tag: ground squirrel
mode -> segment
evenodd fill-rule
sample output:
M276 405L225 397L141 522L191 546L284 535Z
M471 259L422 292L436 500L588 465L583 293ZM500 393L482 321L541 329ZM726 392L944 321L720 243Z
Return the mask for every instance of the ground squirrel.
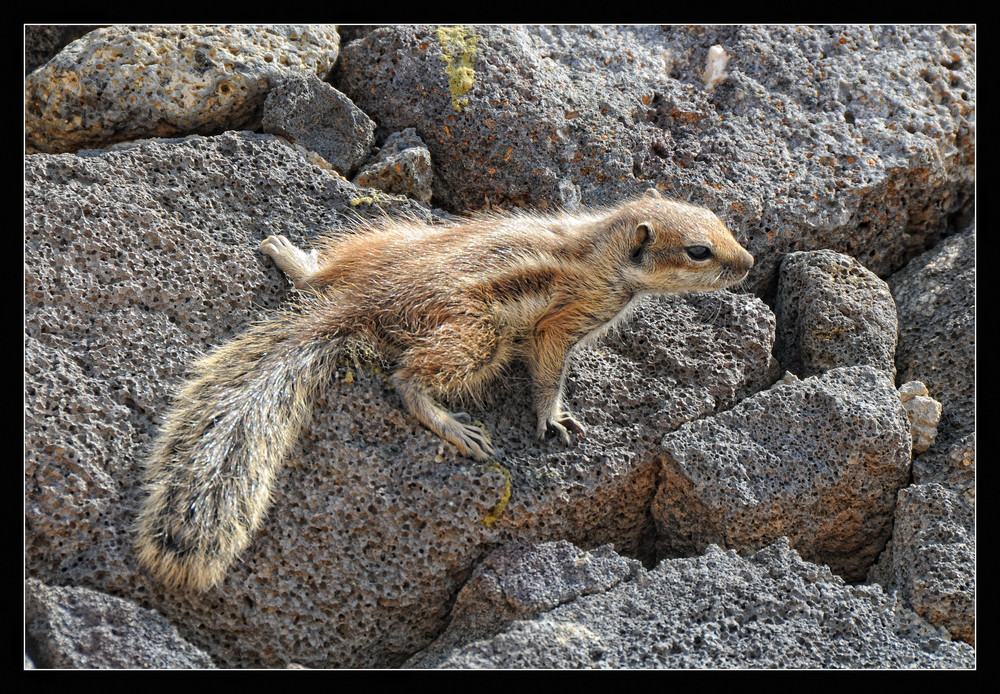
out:
M581 213L491 215L440 225L403 221L361 227L326 240L311 252L302 251L280 236L269 237L260 246L302 291L301 303L254 327L197 362L163 423L146 466L146 500L137 523L138 559L165 583L206 589L217 583L250 540L266 513L275 476L309 417L316 388L332 377L339 352L348 340L362 338L393 366L392 383L415 418L472 459L487 460L494 452L488 436L465 415L447 412L433 397L474 396L514 358L525 361L533 381L539 438L552 431L566 442L586 431L563 405L563 388L570 351L618 323L644 294L717 290L743 280L754 262L712 211L665 199L654 190L616 207Z

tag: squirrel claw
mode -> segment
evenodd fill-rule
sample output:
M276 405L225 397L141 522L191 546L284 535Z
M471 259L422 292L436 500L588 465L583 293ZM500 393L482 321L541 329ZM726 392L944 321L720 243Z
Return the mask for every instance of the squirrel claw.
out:
M453 441L462 453L483 461L487 460L493 456L494 451L491 443L482 429L470 424L461 424L461 430ZM464 416L468 419L468 414Z
M567 445L571 444L570 431L579 436L586 436L586 428L577 420L571 415L567 413L562 413L540 423L538 430L538 438L543 440L549 430L555 431L563 441Z

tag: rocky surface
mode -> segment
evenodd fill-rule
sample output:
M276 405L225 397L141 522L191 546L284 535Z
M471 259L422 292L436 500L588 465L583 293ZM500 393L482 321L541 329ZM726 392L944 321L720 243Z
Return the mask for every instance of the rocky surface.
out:
M259 126L261 105L282 76L301 73L325 78L338 56L339 34L330 26L196 26L172 25L148 27L113 26L96 29L75 41L27 76L25 87L26 113L26 144L29 152L69 152L134 139L192 133L216 133L231 129Z
M67 668L135 669L162 668L213 668L214 664L209 656L183 639L174 625L155 611L137 606L134 602L82 587L48 587L36 579L28 578L25 587L25 635L34 668Z
M663 561L654 569L616 567L607 551L571 553L547 546L517 550L520 562L490 557L469 583L485 587L461 592L448 630L430 647L407 664L416 667L467 668L897 668L958 668L974 666L974 651L968 645L948 639L943 630L930 627L875 586L850 586L824 567L805 562L783 540L745 557L710 544L702 556ZM564 584L563 575L574 575L572 598L550 607L541 598L518 589L517 580L534 561L542 565L537 583Z
M284 80L268 93L264 106L262 129L266 132L279 135L309 151L316 153L342 175L348 176L368 159L374 140L375 123L340 92L319 78L295 76Z
M377 373L346 375L326 391L275 494L267 527L220 588L200 596L167 591L138 571L128 533L139 503L141 458L190 359L237 332L291 294L288 282L258 249L259 239L280 231L300 243L374 206L363 192L275 136L234 133L211 138L153 141L77 155L31 156L26 165L31 215L26 246L28 318L26 369L31 410L28 430L29 570L51 582L81 584L137 598L171 618L187 636L228 665L397 665L442 627L447 604L477 560L494 545L516 538L539 541L564 538L588 546L610 543L637 556L651 551L649 509L657 476L652 450L663 435L682 423L727 408L772 380L773 314L759 298L729 293L647 300L629 325L580 354L567 386L573 409L588 427L588 435L569 448L556 441L536 441L528 375L520 368L492 392L493 402L469 410L492 434L498 461L483 467L463 458L409 417L390 385ZM399 200L382 208L415 214L416 204Z
M910 471L910 428L898 395L885 375L867 366L834 369L804 381L780 383L745 400L727 412L689 423L664 437L660 483L652 508L661 556L692 556L712 543L748 554L785 536L805 559L827 566L848 580L862 580L890 537L896 494L907 483Z
M976 562L975 491L975 226L961 231L915 259L889 280L900 316L900 334L896 360L900 380L919 379L934 400L940 401L940 416L933 445L913 461L913 485L901 491L897 505L897 519L889 549L872 570L869 577L902 594L917 612L933 623L945 626L953 636L975 644Z
M29 604L88 607L32 609L25 666L424 667L969 667L975 665L974 342L975 27L349 27L193 27L104 27L84 34L30 74L26 82L25 233L25 530ZM604 205L650 187L713 208L756 256L747 294L721 293L647 300L629 323L575 356L568 397L590 434L570 446L534 440L527 375L519 368L472 413L490 432L498 453L491 465L474 465L415 423L380 375L345 368L328 388L281 479L265 527L222 585L202 595L166 590L138 569L129 531L140 503L140 461L190 361L295 295L287 281L257 247L267 235L282 233L298 244L389 213L435 219L492 207ZM943 408L933 444L917 455L901 400L915 401L910 381L919 381ZM374 122L374 136L319 115L317 104L335 104L328 113L360 113ZM778 270L788 252L811 268L780 290ZM26 45L34 52L69 38L29 26ZM771 347L807 325L808 349ZM258 133L271 102L274 122L299 128ZM120 638L144 641L118 659L112 655ZM356 152L345 167L333 151Z
M361 188L372 187L392 194L403 195L428 204L432 198L432 181L433 173L429 150L416 133L415 128L407 128L402 131L389 135L377 155L367 162L352 181Z
M890 380L895 378L895 356L898 325L895 305L887 283L852 258L829 250L787 253L781 265L775 302L777 319L781 328L776 337L775 353L783 367L802 377L815 375L837 367L866 364L884 372Z
M935 447L915 461L915 481L947 481L948 486L958 486L970 501L974 500L975 387L970 378L976 367L975 257L976 245L975 225L970 225L914 259L888 280L900 316L899 339L896 360L899 382L917 380L925 384L929 395L943 404Z

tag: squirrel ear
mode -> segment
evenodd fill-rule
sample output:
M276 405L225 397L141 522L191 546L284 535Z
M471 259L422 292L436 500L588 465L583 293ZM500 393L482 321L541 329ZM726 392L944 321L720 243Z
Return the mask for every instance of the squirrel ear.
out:
M662 196L656 188L650 188L644 193L643 197L651 199L661 199Z
M639 224L634 228L632 241L635 248L644 247L649 245L655 241L655 234L650 224L644 222Z
M652 228L648 223L643 222L636 225L633 231L630 255L633 261L638 262L642 259L647 248L655 239L655 235Z

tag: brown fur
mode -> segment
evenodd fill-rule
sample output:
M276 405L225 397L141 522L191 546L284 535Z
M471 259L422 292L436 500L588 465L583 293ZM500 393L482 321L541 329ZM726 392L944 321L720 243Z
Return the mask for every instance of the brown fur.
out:
M653 191L620 207L583 214L485 216L439 226L403 221L356 229L353 233L325 239L313 253L299 250L282 237L269 237L261 246L305 293L304 306L257 326L200 362L168 416L146 468L149 499L138 520L138 544L140 561L167 582L203 589L215 584L249 541L267 509L272 481L309 414L316 388L330 377L334 358L346 338L361 337L396 367L391 380L413 416L467 456L485 461L494 453L487 437L464 413L451 414L434 397L477 396L514 358L526 362L534 383L539 438L552 431L569 444L569 432L584 435L585 429L562 405L562 390L570 351L621 321L637 297L648 293L718 290L742 280L754 261L710 211L662 198Z

